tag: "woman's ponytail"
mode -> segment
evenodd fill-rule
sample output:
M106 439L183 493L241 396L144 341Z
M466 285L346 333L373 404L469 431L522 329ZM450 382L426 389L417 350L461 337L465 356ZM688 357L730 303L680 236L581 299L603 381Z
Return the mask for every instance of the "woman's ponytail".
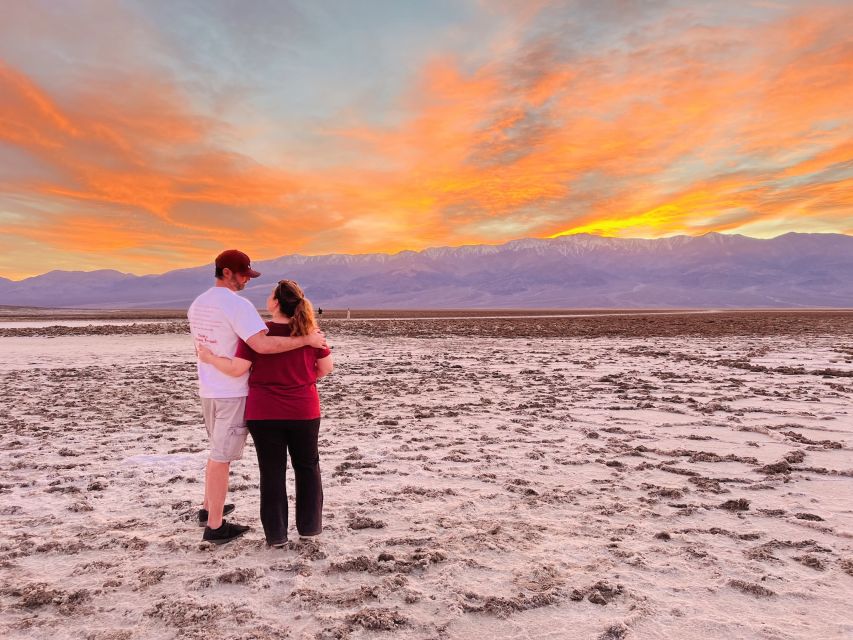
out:
M317 327L313 305L305 296L298 284L291 280L281 280L274 293L282 313L291 319L291 336L303 336L312 333Z

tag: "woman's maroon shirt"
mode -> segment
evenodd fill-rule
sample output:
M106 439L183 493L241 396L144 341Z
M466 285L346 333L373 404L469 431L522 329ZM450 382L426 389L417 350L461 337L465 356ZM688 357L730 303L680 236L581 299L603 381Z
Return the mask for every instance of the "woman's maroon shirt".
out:
M320 417L319 397L316 387L316 361L330 355L329 348L315 348L308 346L277 354L258 354L242 341L238 345L235 356L253 362L249 378L249 392L246 405L245 420L312 420ZM290 336L291 325L272 322L267 322L269 336Z

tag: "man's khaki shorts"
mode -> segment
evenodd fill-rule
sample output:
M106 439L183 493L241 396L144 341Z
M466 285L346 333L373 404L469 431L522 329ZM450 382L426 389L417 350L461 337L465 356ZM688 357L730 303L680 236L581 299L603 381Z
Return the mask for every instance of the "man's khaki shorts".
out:
M245 423L244 416L246 397L237 398L201 398L203 415L210 443L210 449L209 460L216 462L231 462L242 458L244 448L247 438L248 431Z

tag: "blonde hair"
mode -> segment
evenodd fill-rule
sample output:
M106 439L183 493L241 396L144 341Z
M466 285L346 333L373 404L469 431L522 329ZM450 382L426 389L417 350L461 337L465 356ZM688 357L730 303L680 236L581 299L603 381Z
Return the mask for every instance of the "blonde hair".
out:
M283 314L291 319L291 336L303 336L312 333L317 327L313 306L297 283L291 280L280 280L273 293Z

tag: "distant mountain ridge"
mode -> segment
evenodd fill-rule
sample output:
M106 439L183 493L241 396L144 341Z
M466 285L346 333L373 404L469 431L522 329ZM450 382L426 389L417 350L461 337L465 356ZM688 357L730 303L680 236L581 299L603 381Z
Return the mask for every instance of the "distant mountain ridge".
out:
M790 233L771 239L712 233L700 236L677 236L659 239L613 238L581 234L550 239L520 239L501 244L433 248L389 254L334 254L319 256L288 255L252 264L262 273L242 294L260 307L276 281L285 277L299 281L316 306L331 308L660 308L853 307L853 235ZM195 296L213 283L213 266L208 265L155 275L136 276L112 270L90 271L55 271L18 281L0 278L0 305L83 308L186 308Z

